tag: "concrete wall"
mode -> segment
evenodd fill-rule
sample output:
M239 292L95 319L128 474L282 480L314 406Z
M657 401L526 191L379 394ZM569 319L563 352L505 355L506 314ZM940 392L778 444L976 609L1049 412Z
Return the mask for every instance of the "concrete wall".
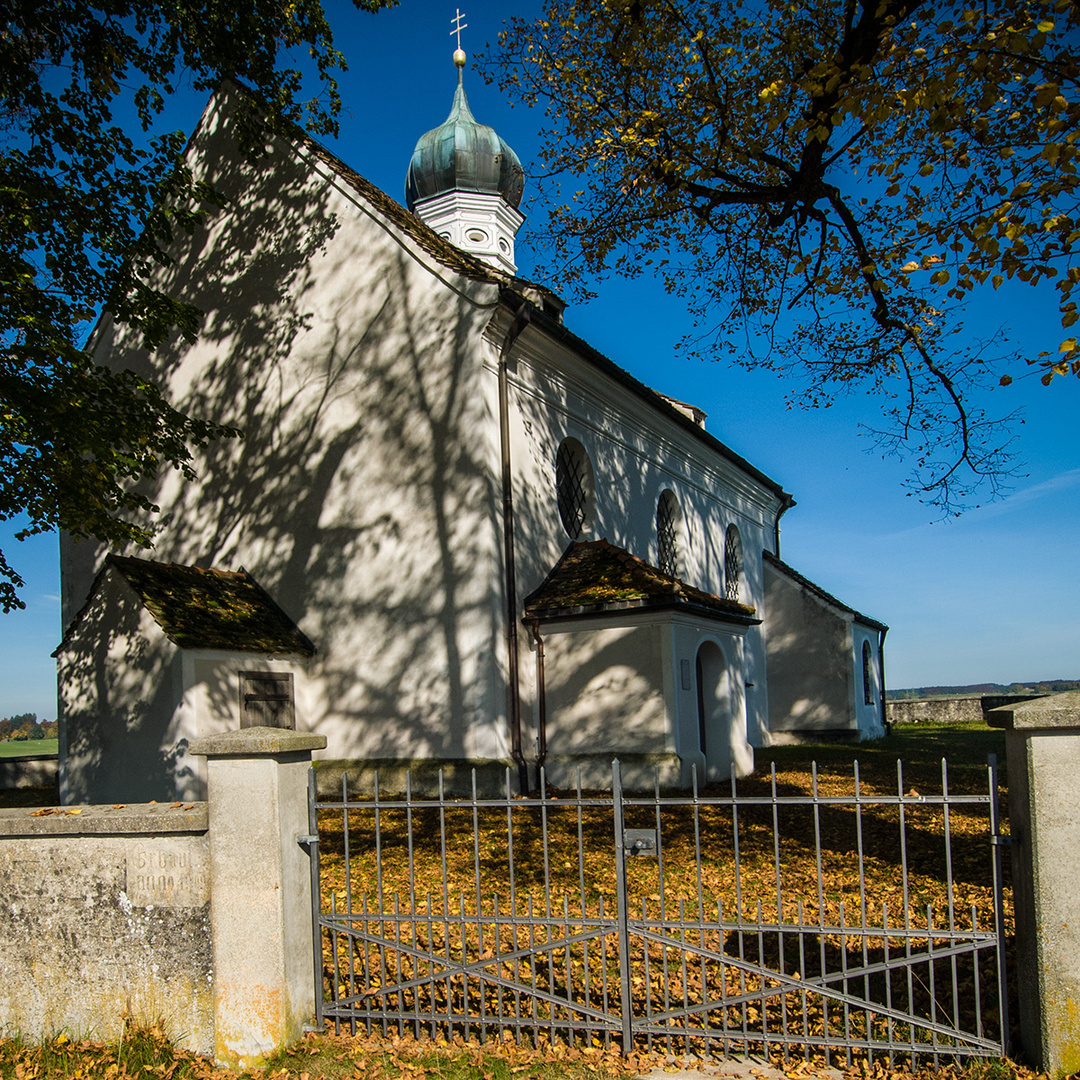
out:
M148 1021L162 1019L171 1038L202 1054L213 1051L212 975L209 902L210 892L206 803L177 808L146 805L80 807L36 817L27 809L0 810L0 950L3 956L3 976L0 980L0 1031L40 1040L64 1029L72 1035L114 1040L120 1036L125 1015Z
M886 702L886 711L889 723L981 723L987 720L990 710L1009 705L1022 703L1039 699L1048 695L1031 693L1010 695L984 695L980 697L940 698Z
M33 787L48 787L56 784L58 775L58 755L29 755L21 757L0 757L0 790L9 790Z
M315 1012L311 872L306 837L310 830L307 794L312 750L325 748L325 737L265 727L254 727L192 741L191 754L207 758L208 801L202 802L0 810L0 1031L39 1041L63 1030L75 1037L119 1039L126 1018L148 1023L160 1020L172 1039L233 1068L253 1069L299 1038Z
M927 722L932 723L981 723L985 719L980 697L970 698L943 698L928 700L916 700L887 702L886 707L887 718L890 724Z

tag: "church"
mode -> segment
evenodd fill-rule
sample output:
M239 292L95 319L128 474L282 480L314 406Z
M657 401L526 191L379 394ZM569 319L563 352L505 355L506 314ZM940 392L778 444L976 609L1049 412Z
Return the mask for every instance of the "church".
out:
M558 294L516 276L515 251L525 173L510 146L469 111L459 48L456 87L448 120L420 138L409 166L403 207L301 131L267 137L267 153L253 162L238 154L232 129L243 88L227 83L211 99L188 146L188 165L228 199L225 209L175 244L156 284L205 312L197 342L176 339L150 354L137 333L103 315L89 343L95 362L151 376L177 408L243 431L197 453L195 482L170 472L145 493L161 511L153 552L110 552L92 542L61 537L63 640L57 649L62 802L198 799L205 790L201 762L186 752L190 739L241 726L285 726L324 734L319 784L369 788L376 769L383 788L430 787L441 768L448 790L466 790L473 767L482 786L531 790L538 785L606 787L618 756L627 786L683 788L752 772L755 747L808 738L872 738L884 733L883 645L887 626L841 603L780 559L780 520L795 501L781 486L708 432L702 411L650 389L574 334Z

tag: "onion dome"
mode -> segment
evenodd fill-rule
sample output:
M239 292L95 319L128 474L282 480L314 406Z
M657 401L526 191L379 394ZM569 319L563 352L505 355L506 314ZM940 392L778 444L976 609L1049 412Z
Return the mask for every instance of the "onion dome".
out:
M406 180L406 203L411 211L422 201L453 191L467 191L497 194L510 206L517 209L523 197L524 173L518 157L505 141L489 126L477 122L470 110L463 86L462 71L466 56L459 48L453 56L458 69L458 84L450 113L446 121L420 138L413 153Z

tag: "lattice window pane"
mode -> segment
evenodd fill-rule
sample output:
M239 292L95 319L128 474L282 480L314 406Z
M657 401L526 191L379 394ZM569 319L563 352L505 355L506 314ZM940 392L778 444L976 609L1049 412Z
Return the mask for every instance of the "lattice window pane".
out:
M742 557L741 552L741 543L737 528L732 525L727 528L725 547L725 565L726 595L729 600L740 602Z
M590 515L591 491L591 468L586 455L579 445L567 439L560 446L557 453L556 470L557 499L560 518L567 533L572 539L576 539L582 534Z
M677 577L679 572L679 559L677 526L678 520L677 504L673 495L669 492L664 492L658 501L656 516L656 526L658 549L658 566L662 573L671 577Z

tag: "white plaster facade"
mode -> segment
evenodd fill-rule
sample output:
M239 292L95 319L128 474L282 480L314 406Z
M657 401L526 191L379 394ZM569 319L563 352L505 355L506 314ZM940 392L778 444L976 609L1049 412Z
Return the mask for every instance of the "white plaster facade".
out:
M244 440L216 442L196 457L196 483L168 473L149 495L162 508L154 560L250 573L317 648L310 660L266 659L297 670L296 727L326 735L328 759L506 761L512 753L515 696L520 704L522 756L535 766L538 731L535 643L520 629L517 689L510 685L499 362L505 361L506 418L513 503L514 586L518 601L541 583L571 542L560 521L555 482L555 455L563 439L576 438L592 462L595 504L581 540L603 538L654 565L657 561L656 511L664 491L678 500L679 578L706 593L725 594L725 538L735 525L742 547L738 600L756 610L756 621L731 625L678 612L549 625L544 630L548 658L548 751L557 769L588 748L599 758L664 755L664 778L685 785L692 763L714 777L752 769L754 746L769 743L771 682L762 616L767 602L764 552L775 552L779 517L792 502L782 488L709 435L695 419L602 358L563 327L558 297L463 254L312 141L274 139L266 156L252 165L238 157L229 129L231 100L225 93L212 99L189 146L191 165L231 200L226 210L172 250L176 264L161 271L161 284L205 312L202 333L193 345L178 339L150 356L132 331L104 316L91 343L97 362L153 374L177 408L242 428ZM67 724L66 792L104 790L77 779L100 715L157 709L158 753L167 759L183 741L228 727L235 671L251 666L251 655L186 655L130 604L102 612L60 658L61 724ZM106 553L95 544L61 538L64 625L81 610ZM99 753L116 762L123 722L116 720ZM174 769L172 788L186 799L195 792ZM702 754L701 711L716 730ZM698 668L700 657L711 688L700 704ZM110 640L107 650L88 633L92 624Z

